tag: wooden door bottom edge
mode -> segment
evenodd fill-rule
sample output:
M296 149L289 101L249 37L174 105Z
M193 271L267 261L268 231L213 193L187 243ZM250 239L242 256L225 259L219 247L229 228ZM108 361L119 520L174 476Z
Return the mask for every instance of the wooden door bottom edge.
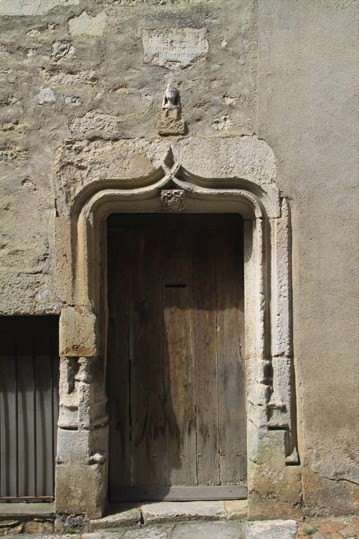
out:
M110 499L111 503L116 502L160 501L203 501L230 500L247 499L247 487L243 485L234 485L232 486L181 486L159 487L127 487L112 489L110 492Z

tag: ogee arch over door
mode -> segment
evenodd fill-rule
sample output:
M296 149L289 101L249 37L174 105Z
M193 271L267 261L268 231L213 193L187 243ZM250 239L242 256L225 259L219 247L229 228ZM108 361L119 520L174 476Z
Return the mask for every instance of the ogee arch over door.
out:
M118 214L108 218L108 303L109 307L108 386L110 425L110 500L177 499L217 499L246 497L246 434L245 379L241 348L243 344L243 243L242 220L237 214L168 215Z

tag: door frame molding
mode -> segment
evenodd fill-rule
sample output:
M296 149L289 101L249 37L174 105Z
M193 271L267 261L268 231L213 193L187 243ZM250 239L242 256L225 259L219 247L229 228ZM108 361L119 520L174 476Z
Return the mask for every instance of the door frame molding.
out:
M263 183L253 174L242 177L209 178L191 173L174 156L174 151L170 148L160 165L149 174L125 179L105 178L90 182L71 195L68 207L59 212L56 229L58 274L65 283L64 295L67 299L60 316L60 355L62 359L60 373L60 411L58 435L59 456L56 468L56 507L59 512L84 512L94 517L103 515L107 501L108 426L105 387L107 316L106 218L112 213L192 212L197 213L240 213L244 221L245 352L247 387L247 416L248 492L249 512L251 516L263 516L285 510L287 514L295 514L300 500L299 462L297 448L292 335L290 210L287 199L281 195L273 180ZM71 481L80 470L92 485L87 494L81 497Z

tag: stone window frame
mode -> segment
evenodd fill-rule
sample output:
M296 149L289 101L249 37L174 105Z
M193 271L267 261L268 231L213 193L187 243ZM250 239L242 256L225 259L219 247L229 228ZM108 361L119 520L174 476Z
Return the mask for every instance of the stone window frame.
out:
M71 283L67 303L62 308L60 320L60 406L56 476L56 507L58 512L83 513L99 518L104 512L107 504L108 442L108 424L105 388L107 317L106 218L113 213L146 213L171 211L203 213L240 213L244 221L245 352L247 387L247 407L248 497L250 517L284 513L293 515L300 504L300 476L297 471L299 462L296 444L296 420L292 336L290 211L288 201L280 193L274 182L261 186L246 177L224 178L207 178L192 174L175 159L171 149L161 164L151 175L130 179L103 179L84 186L74 198L68 215L60 216L57 228L57 257L67 261L60 268L61 275ZM88 492L80 496L81 489L76 478L80 472L85 479Z

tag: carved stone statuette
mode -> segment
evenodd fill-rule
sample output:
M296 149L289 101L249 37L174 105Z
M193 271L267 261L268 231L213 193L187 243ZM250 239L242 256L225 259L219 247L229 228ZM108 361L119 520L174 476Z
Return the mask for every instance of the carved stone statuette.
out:
M161 190L161 200L167 211L172 212L180 212L184 210L185 202L185 191L180 189L173 189L169 190Z
M162 104L160 119L158 125L158 133L163 136L176 135L181 135L185 134L185 123L181 116L181 103L179 90L169 84L166 89Z
M180 97L178 89L169 85L168 85L166 89L162 105L162 110L176 110L178 115L179 112L180 106Z

